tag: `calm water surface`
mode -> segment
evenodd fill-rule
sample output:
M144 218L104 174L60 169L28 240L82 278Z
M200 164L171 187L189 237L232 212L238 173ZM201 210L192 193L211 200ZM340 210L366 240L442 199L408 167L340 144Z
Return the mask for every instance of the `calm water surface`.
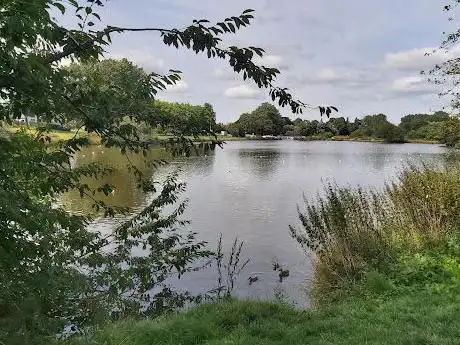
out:
M201 239L209 242L211 248L215 248L219 234L223 233L224 245L227 249L236 237L244 242L243 257L250 258L250 263L238 279L237 296L271 300L275 291L280 291L292 302L300 306L308 305L307 291L312 281L312 263L289 234L288 225L297 225L297 205L302 206L303 194L308 198L313 198L321 190L323 181L334 181L341 185L382 187L385 181L393 177L401 167L409 162L435 162L440 160L445 149L435 145L406 144L402 145L391 145L367 143L335 142L302 142L285 140L281 141L265 141L231 142L207 156L174 159L171 164L156 172L145 168L156 179L160 179L173 170L180 168L180 180L187 182L188 188L185 196L191 200L184 218L191 220L190 229L198 233ZM115 204L124 205L139 209L149 201L149 196L138 193L134 182L125 168L126 162L118 153L92 147L77 157L76 165L93 161L114 164L120 169L108 180L118 187L110 201ZM215 286L216 278L215 268L193 273L171 283L195 293L206 291ZM73 212L89 212L91 203L82 201L77 194L66 194L62 201ZM280 284L277 273L272 270L273 261L277 261L290 271L290 276ZM116 224L117 220L99 219L92 226L104 231L110 231ZM258 276L259 281L249 286L248 276Z

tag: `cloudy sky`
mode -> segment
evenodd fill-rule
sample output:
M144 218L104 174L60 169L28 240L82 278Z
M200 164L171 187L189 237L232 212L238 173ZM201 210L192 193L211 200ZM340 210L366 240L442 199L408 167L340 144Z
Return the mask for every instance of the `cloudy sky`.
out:
M102 12L104 24L120 26L143 27L183 28L195 19L207 18L213 22L232 15L237 15L247 8L255 9L255 19L252 25L226 38L225 45L256 46L265 48L267 55L260 63L279 68L282 72L276 85L290 88L297 97L310 104L329 104L339 106L341 115L352 118L380 112L385 113L396 123L404 114L437 110L444 101L437 96L437 90L420 76L420 70L428 68L450 56L460 56L460 48L447 53L438 53L428 57L424 54L438 46L442 38L442 31L448 31L452 23L447 20L447 14L442 11L442 1L424 0L283 0L238 0L226 1L204 0L110 0ZM219 122L235 121L242 112L254 109L260 103L269 100L267 93L244 81L220 61L209 61L188 51L165 47L156 33L126 33L115 39L106 56L129 58L148 71L165 72L171 68L183 71L183 81L160 97L168 100L195 103L209 102L214 105ZM317 112L306 112L303 118L318 118ZM285 115L295 116L284 110Z

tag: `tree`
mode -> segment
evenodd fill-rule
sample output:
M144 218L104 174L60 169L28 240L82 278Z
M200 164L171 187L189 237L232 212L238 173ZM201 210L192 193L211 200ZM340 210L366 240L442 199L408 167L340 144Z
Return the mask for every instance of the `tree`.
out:
M228 131L227 126L222 123L216 123L214 131L217 133L219 133L223 131Z
M205 102L204 107L207 112L206 116L209 120L209 125L210 123L209 129L211 133L216 126L216 114L214 110L212 105L210 103L206 103Z
M328 122L328 128L329 128L337 135L345 136L350 134L349 122L342 117L337 117L339 118L331 118Z
M85 127L87 132L94 131L98 132L99 128L106 130L112 126L121 126L113 129L115 131L123 130L126 135L132 135L136 133L136 129L150 128L156 121L151 113L150 108L152 97L148 85L150 77L147 73L126 59L119 60L109 59L98 61L92 59L85 63L72 63L65 71L66 96L71 106L80 111L63 111L57 121L66 123L71 122L78 127Z
M254 120L256 124L254 125L256 126L255 133L261 135L267 134L272 135L278 135L282 132L282 128L284 124L284 121L281 116L277 108L271 104L266 102L262 104L251 113L251 119L250 121Z
M383 132L387 129L389 122L388 122L385 114L378 114L376 115L368 115L364 117L361 121L361 125L359 129L354 132L353 131L353 135L359 137L368 137L383 138Z
M460 92L459 88L460 84L460 57L457 56L437 65L428 72L430 81L438 85L445 85L445 88L441 95L449 97L453 109L458 110L460 106ZM444 38L439 49L444 53L456 47L460 40L460 30L456 28L456 31L449 33L444 33ZM446 0L446 4L443 8L449 15L449 20L454 21L455 16L454 12L460 4L458 0ZM436 53L435 49L431 54ZM421 72L425 74L426 70Z
M98 196L111 193L114 187L104 184L94 190L82 182L82 177L89 176L99 178L111 173L111 168L91 164L77 168L72 165L72 158L88 141L79 134L100 136L103 146L118 148L121 152L146 153L149 143L139 130L139 125L156 125L157 117L152 106L157 94L180 79L180 71L172 70L166 75L144 72L126 60L98 62L115 34L142 31L159 34L164 44L178 49L183 48L214 58L224 60L238 73L262 88L267 88L273 100L297 113L310 106L294 98L289 91L274 84L279 70L256 65L253 56L263 56L263 49L254 47L243 48L222 46L222 37L250 24L253 18L252 9L214 24L204 20L196 20L185 29L165 28L130 28L109 26L94 30L100 18L97 9L104 4L101 0L50 0L34 1L10 0L1 4L0 34L0 122L9 123L25 114L35 116L43 126L34 137L24 132L3 134L0 138L0 226L3 235L0 245L0 298L1 322L0 343L38 343L33 334L54 336L61 322L84 326L99 315L154 315L194 299L185 293L170 290L166 285L168 277L188 272L196 260L211 255L194 234L176 229L187 223L179 218L187 204L179 202L179 194L186 188L172 176L161 186L152 182L127 158L126 163L137 179L140 191L157 192L149 205L108 234L87 230L89 218L69 214L58 205L59 196L65 191L76 190L85 198L92 200L93 207L107 217L130 210L103 203ZM175 136L164 145L174 153L188 153L192 142L183 136L186 129L195 135L204 126L196 124L198 108L189 108L190 125L178 129ZM50 123L63 124L70 122L78 125L78 131L73 138L50 147L47 133ZM78 29L68 28L50 16L56 9L66 16L76 16ZM77 64L67 69L61 66L65 58ZM161 211L170 204L177 204L169 215ZM142 250L143 255L133 255L133 248ZM321 113L330 112L330 108L321 107Z
M442 111L438 111L431 115L429 114L413 114L407 115L401 118L401 123L398 125L409 138L421 138L418 131L423 127L427 126L430 122L440 122L448 120L450 118L448 113Z
M299 125L305 120L303 120L300 118L296 118L293 122L294 125Z
M442 143L449 147L460 147L460 119L456 118L453 118L448 121L442 123L441 133L439 138Z
M63 321L78 326L91 322L100 314L105 314L117 307L119 315L153 315L193 300L192 296L172 290L167 286L167 279L173 275L180 275L192 269L190 265L193 261L211 255L204 247L205 243L197 240L194 234L183 230L179 231L176 227L187 223L179 219L187 204L180 201L169 215L160 210L168 204L176 203L185 186L175 180L174 175L167 179L147 208L121 224L110 234L93 232L87 229L89 217L71 215L61 208L56 207L59 196L65 191L76 190L107 217L129 210L102 202L98 196L111 193L113 186L105 184L92 188L81 180L89 176L99 178L111 173L113 168L91 164L74 168L71 162L74 153L87 144L85 140L77 136L58 145L47 146L46 132L39 132L35 138L21 131L15 134L8 133L0 138L0 228L3 234L0 249L0 306L2 313L0 339L6 343L36 343L32 335L43 328L53 334ZM152 119L150 103L152 99L149 87L145 83L147 75L129 62L112 60L94 64L74 65L63 71L62 86L66 102L60 103L61 97L50 98L55 113L42 114L42 121L66 121L73 120L88 132L99 133L104 145L117 147L123 152L140 150L138 124L149 124ZM126 163L137 178L139 192L155 192L160 186L143 174L126 155ZM133 248L143 249L143 256L133 255ZM40 131L45 131L50 127L45 125Z
M175 103L155 100L150 103L150 118L153 125L159 127L165 134L184 135L195 136L212 134L215 126L215 114L211 105L207 102L204 106L198 105L193 105L185 103Z
M350 123L350 134L357 130L361 127L362 123L362 121L360 119L356 118L355 119L353 123Z
M249 134L264 135L279 135L284 133L284 128L286 121L281 115L276 107L269 103L264 103L250 113L243 113L240 117L232 126L235 132L241 135Z
M430 77L429 80L438 85L444 85L445 89L440 95L449 97L452 107L458 114L458 110L460 107L460 92L459 88L460 84L460 57L457 56L433 67L428 73ZM440 136L442 141L448 146L457 146L460 142L460 128L456 119L453 119L446 122L446 126L442 126ZM439 49L444 52L447 52L457 46L460 40L460 29L456 29L456 31L449 33L443 33L445 37ZM460 2L457 0L451 0L444 6L444 10L449 13L449 20L453 21L455 17L454 11L459 6ZM436 53L435 49L432 53ZM422 74L426 73L424 70Z
M383 124L377 133L378 133L376 137L381 138L387 143L404 143L405 141L404 134L402 130L397 126L388 122L388 123Z

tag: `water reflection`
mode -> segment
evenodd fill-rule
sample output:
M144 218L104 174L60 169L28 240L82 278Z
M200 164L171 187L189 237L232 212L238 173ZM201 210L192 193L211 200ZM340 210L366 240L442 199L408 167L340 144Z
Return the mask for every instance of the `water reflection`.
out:
M158 179L180 167L180 180L187 182L188 187L185 196L191 200L183 219L191 220L190 230L198 233L200 240L208 241L211 249L215 248L219 233L223 234L225 246L229 247L236 236L245 242L244 257L249 257L251 261L238 281L237 297L273 298L274 290L279 288L278 277L272 269L272 261L276 258L291 272L290 276L282 285L289 298L301 306L309 303L304 293L313 278L312 264L299 247L289 236L288 225L298 225L297 204L302 205L302 194L313 198L322 188L322 180L336 181L340 185L358 185L380 187L389 179L408 161L436 162L442 160L442 154L446 150L435 145L388 145L367 143L278 141L280 142L231 142L207 156L173 159L169 165L158 170L146 170L152 177ZM148 201L150 196L139 193L120 153L91 151L82 153L76 160L77 165L95 162L117 166L117 172L108 180L119 186L114 194L109 197L111 202L135 208L141 207ZM209 290L216 282L216 271L212 269L185 276L176 284L194 294ZM63 196L68 209L84 212L90 207L74 192ZM109 231L115 224L99 221L92 225L103 231ZM259 282L248 286L248 276L259 276Z
M392 148L388 145L375 144L374 143L372 152L369 156L369 159L371 163L373 168L376 170L384 170L386 165L389 161L389 153L391 149Z
M99 193L94 197L108 204L118 207L128 207L134 209L139 208L145 201L146 195L137 187L137 183L135 178L130 170L130 165L135 165L142 173L153 177L154 173L154 167L150 164L156 160L168 159L169 155L163 149L151 149L145 158L142 154L129 154L126 156L122 155L118 149L109 149L98 146L91 146L83 149L74 159L74 165L80 167L93 163L109 168L114 170L100 181L90 177L83 178L81 182L88 185L92 189L96 189L103 184L107 183L114 186L114 191L106 197L103 193ZM95 201L88 197L81 197L79 191L73 190L63 195L61 202L67 210L73 213L90 215L96 213L92 206Z
M239 162L241 167L250 169L254 176L262 180L265 180L275 174L281 163L285 163L285 160L281 161L281 154L280 150L276 147L264 147L264 148L255 150L253 149L247 149L245 148L238 150Z

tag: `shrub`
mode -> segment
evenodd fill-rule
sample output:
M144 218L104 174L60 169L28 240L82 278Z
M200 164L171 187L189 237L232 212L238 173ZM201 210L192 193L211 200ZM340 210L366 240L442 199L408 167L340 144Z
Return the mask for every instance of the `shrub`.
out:
M460 170L456 167L439 170L425 167L421 168L412 167L401 172L397 181L387 185L386 191L393 205L394 212L397 217L400 230L404 229L405 235L409 234L411 247L418 249L439 245L452 236L460 227Z
M396 267L408 257L412 257L436 249L445 247L446 243L455 239L460 227L460 169L453 167L441 169L409 167L403 171L394 182L387 184L383 192L367 191L362 188L342 188L335 185L326 185L323 195L318 197L315 203L305 199L305 211L299 210L299 218L302 225L300 229L290 226L291 234L307 251L313 254L316 262L316 280L313 298L332 296L333 292L360 281L371 271L386 273L394 276ZM438 265L445 267L450 261L444 257L438 262L432 263L430 267Z
M311 252L315 255L316 263L316 286L320 292L336 288L361 279L369 267L377 267L382 268L395 261L397 255L391 246L391 240L385 230L384 222L390 206L387 199L378 194L371 192L367 192L361 188L354 189L348 188L341 188L335 185L327 185L324 191L324 195L319 197L316 204L305 199L306 212L302 213L299 208L299 217L302 224L301 231L291 226L291 234L306 250Z

